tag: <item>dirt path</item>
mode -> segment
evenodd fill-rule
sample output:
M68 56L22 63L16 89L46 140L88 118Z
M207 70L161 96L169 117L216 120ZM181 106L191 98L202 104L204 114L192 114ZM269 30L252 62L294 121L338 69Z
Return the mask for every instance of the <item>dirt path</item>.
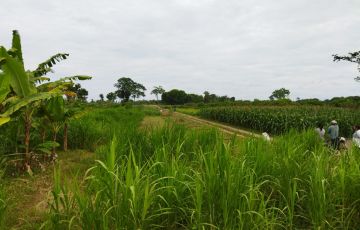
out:
M255 133L240 129L236 128L226 125L216 122L210 121L193 116L177 112L175 112L174 111L173 116L183 117L182 118L186 119L205 125L218 128L221 131L228 134L235 134L240 137L247 137L249 136L260 137L260 135Z
M8 203L9 205L5 221L5 226L9 229L13 230L18 229L39 229L47 217L49 209L49 203L52 198L51 192L53 184L53 165L48 165L43 172L34 174L32 177L25 175L18 178L9 178L6 185L6 189L8 196ZM61 173L64 177L76 179L78 175L82 175L85 170L94 162L94 154L84 151L75 151L63 152L59 153L59 159L58 163L60 163Z
M261 135L241 129L230 126L216 122L207 120L197 117L182 113L178 112L174 112L170 113L168 109L164 109L157 105L153 105L160 110L161 114L165 116L169 116L169 115L177 119L177 118L193 122L201 126L205 126L204 125L217 128L224 133L231 135L235 134L236 136L241 137L250 137L248 136L260 137Z

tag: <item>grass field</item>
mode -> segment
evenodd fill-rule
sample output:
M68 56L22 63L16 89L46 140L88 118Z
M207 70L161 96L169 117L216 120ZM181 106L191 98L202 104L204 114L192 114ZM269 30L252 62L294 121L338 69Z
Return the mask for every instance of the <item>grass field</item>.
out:
M213 128L189 128L188 123L180 124L169 117L160 117L155 108L96 108L78 120L73 120L69 127L71 135L70 148L88 149L84 151L71 151L67 153L59 153L60 160L53 171L50 166L48 173L36 175L32 178L25 177L26 185L6 183L8 193L5 197L8 205L7 213L1 215L0 204L0 217L7 217L5 222L20 229L32 229L42 227L42 229L297 229L355 229L359 225L360 173L359 169L360 151L354 148L337 152L325 146L312 131L297 132L293 131L278 137L270 142L255 138L224 138L224 134ZM15 218L19 205L34 204L23 202L25 195L36 191L36 185L45 188L40 181L48 181L49 190L42 209L28 206L22 214L26 221ZM21 188L25 189L18 195L24 198L11 195Z

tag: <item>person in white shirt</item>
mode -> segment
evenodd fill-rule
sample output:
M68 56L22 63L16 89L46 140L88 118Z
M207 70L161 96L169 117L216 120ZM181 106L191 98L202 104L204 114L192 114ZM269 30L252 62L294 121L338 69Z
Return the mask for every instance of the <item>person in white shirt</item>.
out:
M353 134L353 139L352 139L355 146L359 147L360 149L360 126L358 125L359 126L354 126L354 130L355 132Z
M323 141L324 139L325 133L325 129L324 129L322 124L320 122L319 124L318 122L317 127L315 130L316 132Z

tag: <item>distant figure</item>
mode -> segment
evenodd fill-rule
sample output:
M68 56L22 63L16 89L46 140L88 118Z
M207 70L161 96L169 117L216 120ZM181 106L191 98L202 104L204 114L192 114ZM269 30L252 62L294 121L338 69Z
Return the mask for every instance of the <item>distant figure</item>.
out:
M333 120L332 119L331 124L328 129L328 133L330 137L331 142L331 146L335 149L339 148L338 147L339 128L338 124L337 124L336 120Z
M268 133L264 132L263 131L262 135L264 139L265 140L270 142L271 140L271 139Z
M354 131L352 140L353 140L354 145L360 148L360 126L358 125L359 126L354 126Z
M315 130L316 132L322 140L324 140L325 134L325 129L323 128L323 124L319 123L318 122L317 127Z

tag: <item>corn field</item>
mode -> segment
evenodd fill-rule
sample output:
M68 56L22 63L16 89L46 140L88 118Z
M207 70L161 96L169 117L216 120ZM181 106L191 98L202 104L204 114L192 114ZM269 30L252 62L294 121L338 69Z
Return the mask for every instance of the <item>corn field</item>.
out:
M208 119L221 122L240 127L247 128L262 132L267 132L273 134L282 134L288 132L291 128L299 131L308 129L315 128L318 123L321 123L325 129L332 119L338 122L340 129L340 135L346 137L351 137L352 133L353 133L352 126L360 124L360 113L356 110L340 108L308 107L303 106L299 107L226 107L204 108L200 110L198 114L202 117Z

